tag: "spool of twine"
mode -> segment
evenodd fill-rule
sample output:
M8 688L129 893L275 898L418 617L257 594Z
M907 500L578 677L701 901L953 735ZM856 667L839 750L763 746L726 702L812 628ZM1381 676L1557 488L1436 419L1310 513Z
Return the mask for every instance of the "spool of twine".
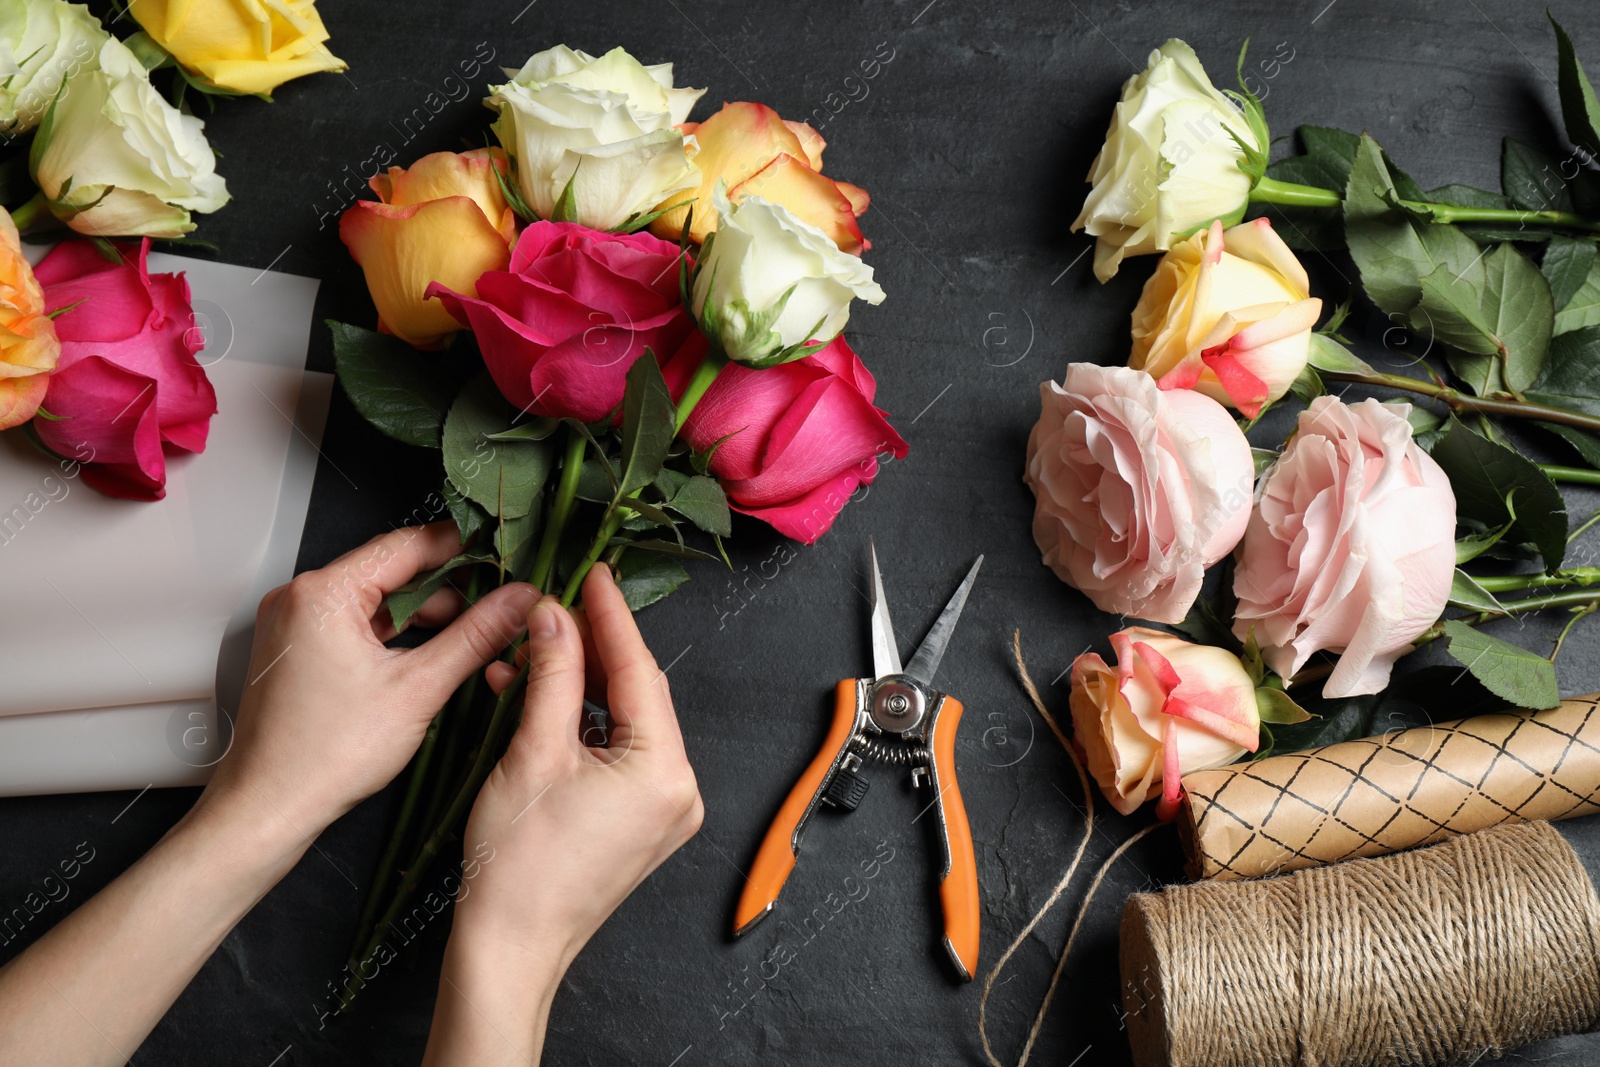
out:
M1123 997L1137 1067L1359 1067L1466 1064L1536 1040L1594 1029L1600 1022L1600 898L1575 851L1548 822L1534 822L1491 828L1423 849L1255 881L1192 884L1131 897L1120 924Z

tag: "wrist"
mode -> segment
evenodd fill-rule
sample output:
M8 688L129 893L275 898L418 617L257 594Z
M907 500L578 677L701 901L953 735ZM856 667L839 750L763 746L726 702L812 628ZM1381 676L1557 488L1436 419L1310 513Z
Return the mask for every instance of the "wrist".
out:
M266 796L251 788L213 783L206 788L194 806L174 828L172 833L204 839L219 858L237 857L242 865L258 867L264 871L279 870L284 873L298 861L325 825L304 825L304 820L286 814Z

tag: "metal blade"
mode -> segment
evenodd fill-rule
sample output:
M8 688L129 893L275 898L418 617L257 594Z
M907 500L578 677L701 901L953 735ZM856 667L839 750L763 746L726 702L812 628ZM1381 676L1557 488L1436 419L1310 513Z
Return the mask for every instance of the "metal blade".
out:
M924 685L930 686L959 619L984 557L980 555L943 610L912 658L904 673Z
M901 673L902 667L876 554L875 543L869 538L871 557L873 588L871 627L874 678Z

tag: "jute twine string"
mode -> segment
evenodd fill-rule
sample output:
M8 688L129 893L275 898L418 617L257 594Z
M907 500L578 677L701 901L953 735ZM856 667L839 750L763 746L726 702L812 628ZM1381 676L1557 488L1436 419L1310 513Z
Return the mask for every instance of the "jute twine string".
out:
M1095 817L1094 795L1084 767L1055 718L1046 707L1027 669L1020 644L1020 629L1013 632L1013 653L1020 680L1036 711L1046 723L1071 760L1085 798L1085 823L1083 835L1068 867L1043 904L1007 947L984 980L979 1007L979 1036L989 1067L1003 1067L990 1042L987 1032L987 1004L996 980L1017 950L1054 906L1072 881L1092 837ZM1160 824L1155 824L1142 829L1121 844L1099 867L1082 901L1039 1008L1031 1025L1016 1067L1025 1067L1030 1057L1074 943L1096 892L1107 873L1126 851Z
M1122 920L1121 965L1128 1027L1137 1067L1371 1067L1467 1064L1523 1044L1600 1026L1600 899L1574 849L1546 822L1532 822L1484 830L1419 850L1254 881L1177 886L1130 898Z

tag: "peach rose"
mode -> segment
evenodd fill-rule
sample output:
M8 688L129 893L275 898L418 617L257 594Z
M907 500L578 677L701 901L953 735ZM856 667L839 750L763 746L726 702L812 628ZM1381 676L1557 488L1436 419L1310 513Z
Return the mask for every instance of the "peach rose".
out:
M1151 377L1135 370L1080 363L1069 366L1063 385L1041 384L1042 414L1029 439L1025 477L1037 500L1032 533L1048 567L1105 611L1173 624L1182 620L1198 595L1205 569L1232 551L1248 522L1254 467L1249 445L1234 419L1215 400L1193 391L1162 392Z
M1264 217L1225 230L1219 221L1181 242L1164 255L1145 287L1132 316L1133 351L1128 365L1156 376L1162 389L1195 389L1254 418L1264 405L1283 397L1304 367L1308 357L1311 331L1321 311L1321 300L1310 297L1306 271Z
M0 210L0 431L33 419L46 393L49 374L57 366L61 347L52 321L47 315L42 289L22 251L18 229L7 212Z
M368 182L380 201L357 201L340 219L340 236L362 268L379 316L379 328L419 347L432 347L462 326L439 301L424 298L429 284L435 282L462 295L476 296L475 283L485 271L506 269L516 234L515 219L495 175L495 167L505 173L505 156L499 149L475 149L462 153L438 152L423 157L408 168L393 167Z
M689 237L698 244L717 227L718 213L713 202L713 189L722 181L730 201L752 194L788 209L794 216L826 233L841 250L858 256L868 246L855 220L868 208L869 196L863 188L822 176L823 137L807 124L782 120L776 111L759 103L732 102L701 123L684 123L680 128L699 144L694 160L701 178L698 188L669 196L659 207L691 201L660 216L650 227L657 237L677 241L692 205L694 215Z
M1158 814L1165 819L1175 815L1183 773L1226 765L1259 747L1259 718L1253 681L1237 657L1224 649L1191 643L1155 630L1131 627L1110 636L1117 664L1110 667L1096 652L1078 656L1072 666L1070 705L1074 740L1107 800L1122 814L1129 814L1159 794Z
M1242 638L1253 630L1268 666L1288 679L1319 649L1341 654L1322 691L1327 698L1376 693L1386 686L1393 662L1425 630L1440 618L1447 602L1455 566L1456 503L1448 478L1436 462L1413 442L1406 404L1384 404L1370 398L1352 406L1325 395L1300 414L1297 432L1263 480L1259 499L1241 545L1233 588L1239 600L1233 631Z

